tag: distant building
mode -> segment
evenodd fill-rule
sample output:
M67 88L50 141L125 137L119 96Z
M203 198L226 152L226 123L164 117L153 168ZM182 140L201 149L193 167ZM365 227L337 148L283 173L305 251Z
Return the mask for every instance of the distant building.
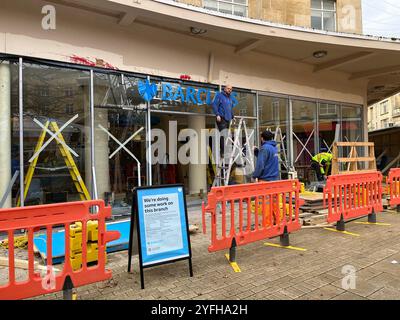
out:
M179 2L223 13L249 18L296 26L332 31L362 34L362 17L361 0L259 0L176 0Z
M396 126L400 126L400 93L390 97L372 105L368 107L368 131L373 131L387 128Z

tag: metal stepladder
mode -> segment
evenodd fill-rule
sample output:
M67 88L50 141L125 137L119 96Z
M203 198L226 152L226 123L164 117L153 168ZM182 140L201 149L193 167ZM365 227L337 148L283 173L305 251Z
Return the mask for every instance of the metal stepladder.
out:
M287 142L287 137L283 133L280 126L275 127L274 141L276 142L278 151L279 162L280 168L284 167L284 170L280 169L279 172L280 177L282 180L282 173L286 173L287 174L289 179L297 179L297 174L296 170L290 163L288 155L288 151L286 147L285 146L285 142ZM269 128L266 129L272 132L274 131Z
M223 186L229 185L232 168L235 162L243 168L243 175L245 176L254 171L254 157L252 147L252 139L254 135L254 130L250 134L244 119L240 118L237 124L237 119L233 119L228 130L228 136L225 140L225 146L224 151L231 150L229 157L221 156L218 158L215 164L216 170L215 178L213 182L212 186ZM244 144L242 141L242 130L245 138ZM217 144L219 147L219 139L217 139ZM245 169L249 166L249 170ZM233 140L232 137L232 132L233 134ZM212 156L210 156L211 160Z
M32 180L37 164L40 152L43 150L44 142L47 133L53 132L57 145L64 160L72 179L72 180L81 200L90 200L91 198L88 190L84 182L73 158L70 151L65 142L60 129L55 121L46 121L35 148L34 155L29 161L30 163L27 173L24 180L24 199L26 199ZM20 206L21 202L20 196L17 201L17 206Z

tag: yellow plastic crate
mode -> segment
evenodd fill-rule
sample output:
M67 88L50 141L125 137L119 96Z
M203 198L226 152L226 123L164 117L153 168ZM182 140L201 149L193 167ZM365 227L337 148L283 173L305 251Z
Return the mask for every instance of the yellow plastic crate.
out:
M82 250L82 223L80 222L76 222L76 223L70 226L70 248L71 252L78 252ZM87 242L97 242L98 240L98 221L88 221L87 226Z
M95 221L91 221L91 220L87 222L87 241L97 241L98 239L98 221L94 220ZM75 222L77 223L71 225L70 228L70 236L73 237L81 236L82 230L82 223L80 222Z
M97 243L88 243L87 248L87 263L96 262L98 259L98 247ZM72 269L75 271L81 268L82 264L82 252L74 252L73 254L72 252L70 257ZM107 262L107 256L105 253L105 258Z

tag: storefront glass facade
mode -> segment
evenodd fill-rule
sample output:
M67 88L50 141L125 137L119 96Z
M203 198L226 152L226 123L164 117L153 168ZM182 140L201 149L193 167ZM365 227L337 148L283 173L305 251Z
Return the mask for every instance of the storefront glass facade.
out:
M59 202L78 201L82 198L70 174L71 166L75 165L77 170L81 175L83 182L87 185L86 173L90 170L90 163L87 158L86 150L90 149L89 138L90 119L89 114L89 72L85 71L61 68L29 63L24 63L23 68L23 126L24 163L25 179L25 205ZM66 153L70 153L74 160L74 164L68 162ZM54 134L58 137L51 140L50 133Z
M112 204L115 212L129 212L132 187L139 185L173 183L184 183L188 192L207 192L214 180L212 164L200 168L205 176L204 185L195 183L191 177L200 166L192 166L171 161L167 151L166 161L156 165L148 165L147 159L150 142L150 129L161 129L167 132L166 148L169 152L169 128L171 120L176 123L178 135L182 130L194 127L211 130L216 127L211 105L215 95L219 90L218 86L171 79L164 79L115 71L109 71L87 67L25 60L22 65L23 77L19 79L19 65L17 60L2 60L0 67L0 82L9 86L9 97L1 100L2 111L9 103L8 125L1 129L8 132L1 141L2 154L9 159L7 182L0 186L3 193L16 170L23 167L25 180L25 205L81 200L82 193L71 175L71 163L66 161L65 151L69 152L90 198L101 198ZM303 98L238 89L234 88L234 111L236 124L244 120L251 147L259 143L259 131L268 129L275 132L280 154L282 178L286 178L291 167L295 168L301 180L309 181L313 179L309 164L311 157L317 152L330 149L335 138L345 141L363 141L362 107ZM20 188L19 179L15 179L8 206L18 206ZM23 144L23 166L20 166L19 142L21 136ZM19 83L23 89L22 114L20 110ZM247 182L240 178L234 179L232 183ZM178 150L186 141L178 141ZM24 118L20 129L20 116Z

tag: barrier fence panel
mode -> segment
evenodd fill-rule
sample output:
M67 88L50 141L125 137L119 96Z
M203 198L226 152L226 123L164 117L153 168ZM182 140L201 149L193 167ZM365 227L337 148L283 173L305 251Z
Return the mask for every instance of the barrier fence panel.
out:
M278 236L284 237L290 232L296 231L301 228L299 221L299 210L300 202L299 198L300 188L300 182L297 180L283 180L285 181L264 182L212 188L208 196L208 200L207 205L203 204L202 210L203 232L206 233L206 222L205 213L211 214L211 244L208 248L209 252L213 252L247 244L253 242ZM287 241L284 245L289 245L287 237Z
M339 175L333 175L329 176L324 190L324 207L328 206L328 214L327 219L328 223L340 222L341 226L338 230L344 231L344 221L353 218L357 218L369 215L369 222L376 222L375 213L383 212L382 197L382 174L377 171L375 172L359 173Z
M390 197L389 202L390 207L397 207L397 211L400 211L400 168L394 168L389 171L389 174L387 178L387 186L388 192Z
M0 299L22 299L56 292L110 279L112 275L110 271L105 269L106 259L106 243L120 238L119 232L106 232L105 219L111 216L111 208L104 205L104 201L93 200L89 201L76 202L7 209L0 209L0 233L6 233L8 242L8 283L0 287ZM16 273L14 235L22 229L26 231L28 242L27 246L28 252L28 279L21 281L16 280ZM65 228L65 260L63 269L56 274L53 265L53 229ZM34 261L34 249L33 238L39 232L45 232L47 236L46 266L44 275L36 271L37 265ZM72 265L71 257L76 246L80 247L82 257L78 267ZM80 223L82 228L81 239L71 238L73 227ZM96 266L87 266L88 255L92 255L91 250L96 254ZM96 239L88 228L93 221L97 221ZM92 237L94 241L88 250L87 240Z

